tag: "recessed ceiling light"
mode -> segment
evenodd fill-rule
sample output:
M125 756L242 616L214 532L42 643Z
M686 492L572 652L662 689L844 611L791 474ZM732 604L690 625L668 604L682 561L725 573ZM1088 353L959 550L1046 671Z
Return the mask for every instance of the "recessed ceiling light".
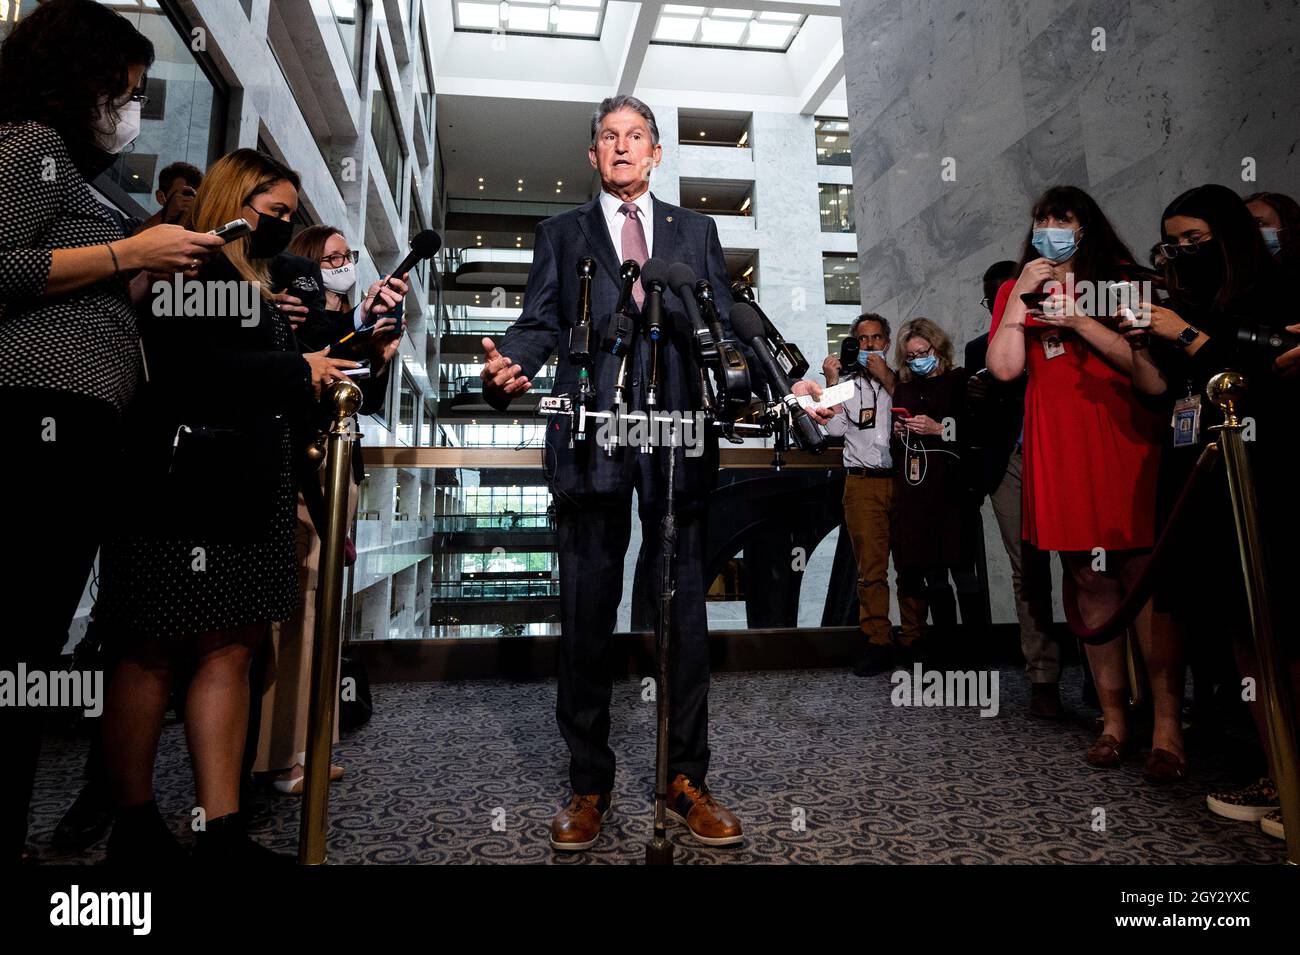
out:
M483 177L478 177L478 180L476 180L480 183L482 183L485 181Z
M706 132L702 130L699 134L701 138L706 136Z
M518 178L517 183L522 185L524 181L525 180L519 179Z
M708 202L707 197L702 196L701 198L701 202Z

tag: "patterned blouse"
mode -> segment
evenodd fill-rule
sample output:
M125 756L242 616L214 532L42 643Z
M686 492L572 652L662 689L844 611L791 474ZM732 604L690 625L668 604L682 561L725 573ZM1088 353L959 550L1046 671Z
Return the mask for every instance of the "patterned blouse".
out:
M0 124L0 387L48 388L104 400L123 412L135 391L141 370L137 324L124 279L115 277L54 297L43 297L55 249L99 245L123 238L122 231L95 197L72 161L59 134L42 123Z

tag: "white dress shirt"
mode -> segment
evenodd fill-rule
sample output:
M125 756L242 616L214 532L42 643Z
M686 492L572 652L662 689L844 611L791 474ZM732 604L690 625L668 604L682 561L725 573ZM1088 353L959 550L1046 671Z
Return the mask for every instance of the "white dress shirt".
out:
M844 438L843 463L846 467L891 468L890 438L892 431L892 398L881 383L865 373L855 375L855 393L825 426L830 435ZM875 406L874 427L860 430L858 423L861 419L861 409Z
M622 229L628 217L620 210L624 200L603 190L600 196L600 205L619 264L626 260L622 250ZM653 255L653 232L654 228L653 213L653 203L650 190L646 189L637 199L632 200L639 210L639 220L643 227L648 255Z

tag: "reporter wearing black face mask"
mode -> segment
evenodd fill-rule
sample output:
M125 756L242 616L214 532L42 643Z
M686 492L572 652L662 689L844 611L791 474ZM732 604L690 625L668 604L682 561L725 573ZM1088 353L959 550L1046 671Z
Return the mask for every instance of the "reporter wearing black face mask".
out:
M1253 469L1270 580L1274 581L1275 631L1291 658L1297 654L1296 626L1286 618L1294 612L1279 592L1300 577L1295 544L1300 535L1291 489L1295 416L1300 405L1300 381L1280 376L1273 365L1277 354L1260 343L1243 340L1241 332L1259 325L1282 325L1290 307L1282 275L1244 201L1233 190L1212 183L1184 192L1167 207L1161 219L1163 241L1158 248L1171 298L1165 305L1142 305L1138 318L1150 317L1150 328L1141 328L1126 318L1119 325L1134 348L1134 384L1140 392L1159 397L1169 406L1171 423L1161 457L1157 497L1157 527L1163 526L1195 463L1222 417L1204 393L1210 377L1229 368L1245 374L1249 388L1243 413L1254 420L1246 444ZM1238 544L1223 465L1210 474L1188 522L1181 526L1172 562L1159 570L1153 608L1187 629L1189 654L1225 647L1230 636L1242 675L1256 675ZM1241 794L1222 793L1210 798L1211 808L1227 802L1240 808ZM1262 734L1262 703L1250 704Z
M122 659L110 683L102 731L117 808L108 851L112 862L144 863L173 861L180 850L153 802L152 772L173 670L181 659L193 666L185 716L198 796L207 827L196 835L196 862L272 861L246 836L239 810L239 778L248 722L250 662L270 623L288 618L298 607L295 464L303 451L293 427L307 416L322 388L356 363L298 350L288 321L271 301L269 261L288 244L298 200L299 176L269 156L241 149L214 163L197 195L191 215L193 228L204 232L240 216L256 226L250 237L230 242L188 283L178 275L155 276L152 300L140 316L148 382L128 417L129 491L123 495L118 528L103 549L96 618Z

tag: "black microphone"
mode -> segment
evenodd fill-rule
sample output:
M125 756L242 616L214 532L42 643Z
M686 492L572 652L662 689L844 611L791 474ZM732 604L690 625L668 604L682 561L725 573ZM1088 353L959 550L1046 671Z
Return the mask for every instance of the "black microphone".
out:
M632 299L632 295L635 284L641 273L640 267L635 260L629 259L622 263L619 273L621 283L620 292L614 314L625 314L628 309L628 304Z
M667 264L656 258L649 258L642 267L640 278L648 306L646 313L647 317L646 324L650 339L657 342L663 335L664 316L662 295L668 285L670 269Z
M700 280L695 285L694 289L695 295L709 329L716 341L720 342L724 340L725 336L717 306L717 302L711 284L706 280Z
M410 251L388 276L384 283L371 299L371 310L380 291L388 287L393 278L409 272L419 262L432 257L439 251L442 245L442 238L436 230L423 230L412 239Z
M815 453L820 453L825 447L826 439L819 427L806 413L793 393L793 382L781 369L766 346L763 323L757 312L748 304L742 301L734 303L729 313L732 326L740 340L750 344L758 361L766 373L773 388L782 394L779 399L786 407L798 442L803 449Z
M686 313L691 322L693 328L698 330L706 328L706 324L695 299L694 288L696 277L690 266L682 262L672 263L668 270L667 280L670 288L677 293L682 301Z
M570 330L569 357L571 364L583 366L589 364L591 358L590 349L591 314L591 288L596 264L591 256L585 256L579 260L577 267L580 289L578 315L575 323Z
M767 349L790 377L797 379L803 377L809 369L809 364L795 344L786 341L755 299L752 286L742 281L736 281L731 287L733 298L738 302L744 302L750 306L761 320Z

